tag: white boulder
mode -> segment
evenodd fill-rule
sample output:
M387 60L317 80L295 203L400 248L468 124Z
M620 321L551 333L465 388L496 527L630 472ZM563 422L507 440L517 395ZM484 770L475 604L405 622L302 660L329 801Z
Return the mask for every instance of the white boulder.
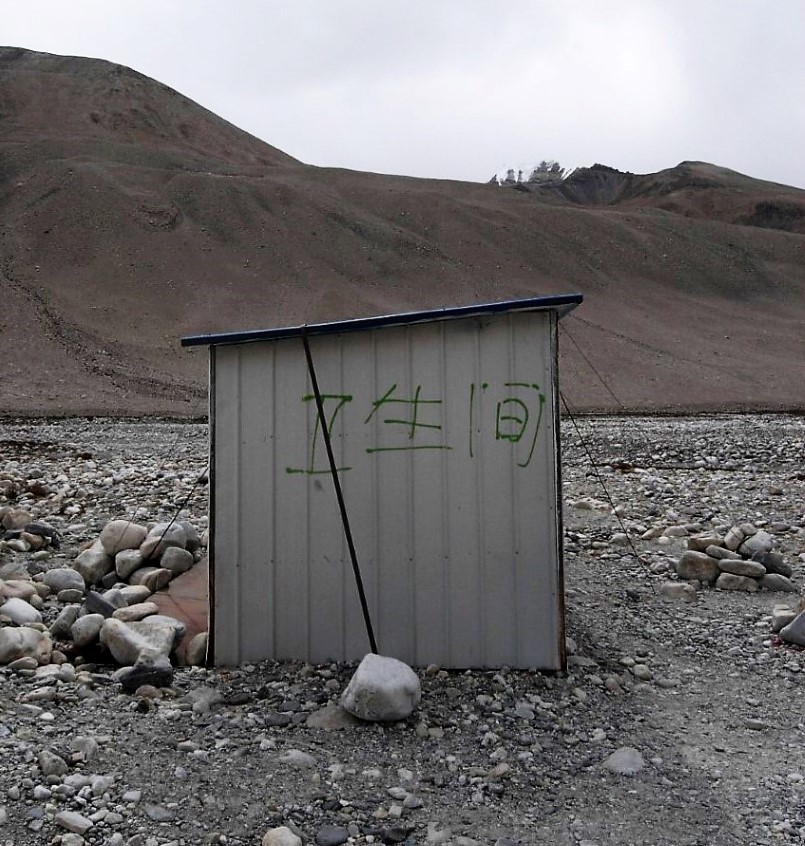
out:
M391 721L404 719L412 713L421 700L421 685L415 672L406 664L394 658L369 653L364 657L342 695L340 701L343 708L361 719L372 721Z
M106 618L100 632L100 640L109 650L116 661L123 666L130 666L135 664L147 649L149 654L156 653L163 656L167 659L174 647L176 640L176 628L168 623L156 623L148 626L145 620L127 623L114 618Z
M110 521L103 527L99 537L99 541L105 552L113 557L122 550L137 549L147 537L147 529L128 520L119 519Z
M261 842L261 846L302 846L302 840L287 827L283 826L269 830L263 837Z
M18 597L11 597L4 602L0 607L0 614L8 618L13 622L19 625L25 625L31 623L42 623L42 614L26 601Z

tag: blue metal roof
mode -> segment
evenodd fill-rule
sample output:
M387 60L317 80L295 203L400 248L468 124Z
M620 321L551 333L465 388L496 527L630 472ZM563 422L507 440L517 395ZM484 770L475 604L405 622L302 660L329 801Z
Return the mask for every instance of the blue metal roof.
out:
M291 327L189 336L181 339L182 346L190 346L232 344L297 337L307 335L321 335L370 330L388 326L399 326L476 316L493 315L517 311L536 311L553 310L558 312L560 317L568 313L582 302L583 295L573 294L538 297L458 307L454 307L314 324L307 324Z

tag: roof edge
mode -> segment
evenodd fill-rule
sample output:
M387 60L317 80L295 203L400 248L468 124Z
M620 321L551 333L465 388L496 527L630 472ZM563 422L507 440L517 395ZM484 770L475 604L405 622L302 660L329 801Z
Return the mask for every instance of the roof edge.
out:
M465 306L436 309L346 320L319 324L306 324L290 327L188 336L181 338L181 346L207 346L245 343L258 341L300 337L304 334L313 335L322 335L371 330L388 326L400 326L477 316L492 315L518 311L557 311L561 318L582 303L583 295L579 293L538 297Z

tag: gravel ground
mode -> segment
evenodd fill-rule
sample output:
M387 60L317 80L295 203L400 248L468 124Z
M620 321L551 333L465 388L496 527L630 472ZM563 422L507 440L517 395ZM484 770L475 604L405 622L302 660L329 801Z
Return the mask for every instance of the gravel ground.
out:
M420 670L424 700L412 717L395 725L312 726L308 715L326 717L355 666L268 663L231 670L178 669L173 689L151 696L125 696L102 664L78 667L81 684L67 672L43 678L0 668L0 844L128 844L134 846L177 844L257 844L273 828L286 825L308 843L496 844L761 844L805 842L805 720L801 688L805 655L770 635L771 608L797 603L793 595L700 590L696 604L679 602L658 594L664 567L684 551L685 538L640 539L648 528L673 526L712 530L747 521L771 530L800 587L805 576L805 419L787 416L725 416L687 419L589 418L563 424L567 629L575 645L567 674ZM207 507L204 485L191 489L206 465L206 428L195 423L78 421L0 423L0 473L43 481L53 493L28 503L34 513L64 531L63 564L112 517L160 520L184 503L187 518L203 526ZM637 773L615 773L603 762L624 746L637 751ZM0 551L0 569L26 563L26 554ZM46 749L66 760L68 772L48 772ZM94 824L83 833L69 830L74 811ZM593 502L605 499L602 480L619 516Z

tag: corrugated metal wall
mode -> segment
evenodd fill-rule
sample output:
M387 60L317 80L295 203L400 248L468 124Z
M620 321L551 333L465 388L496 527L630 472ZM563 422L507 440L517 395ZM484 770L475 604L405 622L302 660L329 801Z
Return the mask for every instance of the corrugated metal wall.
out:
M563 664L562 606L557 504L555 361L556 313L551 311L509 313L309 338L380 652L416 665L435 663L446 667L501 666L556 668ZM361 658L369 649L300 338L212 347L213 535L211 557L213 589L213 660L220 665L270 658L319 661Z

